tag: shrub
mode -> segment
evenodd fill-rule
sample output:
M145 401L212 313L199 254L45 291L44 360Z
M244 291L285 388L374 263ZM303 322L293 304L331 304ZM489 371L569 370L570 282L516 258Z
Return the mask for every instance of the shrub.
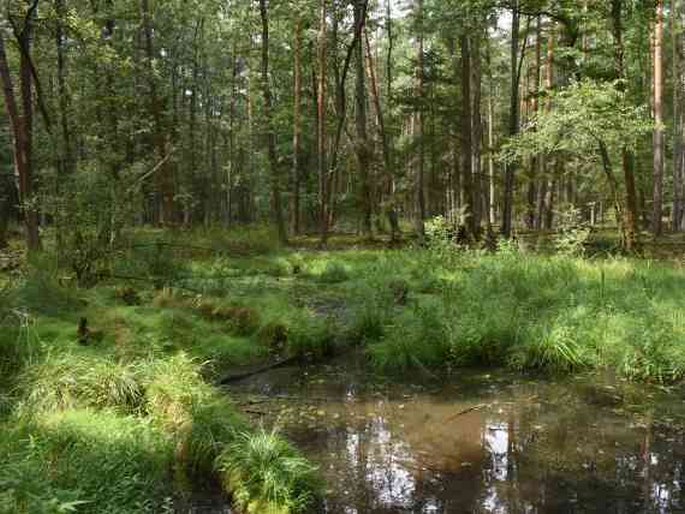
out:
M589 240L591 233L591 228L588 223L583 220L581 210L571 206L565 210L558 213L559 221L559 231L554 240L554 244L556 251L560 254L570 256L582 256L585 252L585 247Z

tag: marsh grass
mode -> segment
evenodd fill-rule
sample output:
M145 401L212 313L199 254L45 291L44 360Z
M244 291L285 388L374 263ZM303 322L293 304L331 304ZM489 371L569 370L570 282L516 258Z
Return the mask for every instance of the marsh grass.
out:
M422 297L414 298L413 305L384 325L385 336L369 346L370 357L384 370L404 370L413 363L445 369L469 365L506 365L517 369L559 373L606 368L630 379L666 382L678 381L685 376L685 334L681 302L685 297L681 289L685 284L685 275L670 266L624 259L593 261L564 257L533 256L508 251L503 254L492 256L463 254L458 260L445 265L437 257L427 270L443 284L440 289ZM410 282L416 279L415 271L410 268L404 272Z
M227 489L233 491L235 501L239 508L247 514L287 514L305 511L314 504L319 485L316 476L316 469L276 432L261 429L254 433L246 432L240 433L232 444L228 446L218 459L218 466L223 474Z
M675 382L685 378L685 276L679 267L621 258L598 260L524 254L515 246L503 244L497 254L412 249L323 252L287 252L274 243L264 228L256 232L171 234L157 231L136 234L119 271L148 277L150 281L107 280L90 289L80 289L48 264L34 267L0 295L0 449L0 513L95 512L103 504L114 514L168 511L170 495L188 490L196 479L218 476L245 512L297 513L315 504L318 489L313 468L277 433L251 429L224 395L208 383L229 367L260 362L275 355L322 358L349 344L364 346L374 366L387 374L419 372L433 375L468 366L507 366L517 370L559 374L590 370L615 373L634 381ZM85 346L78 343L75 330L80 317L88 317L90 327L103 335ZM124 290L136 301L128 302L118 292Z

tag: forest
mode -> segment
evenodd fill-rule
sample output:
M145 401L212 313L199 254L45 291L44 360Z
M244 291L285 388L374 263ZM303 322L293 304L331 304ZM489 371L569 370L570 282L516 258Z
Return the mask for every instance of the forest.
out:
M0 504L0 514L187 514L685 512L685 0L0 0Z

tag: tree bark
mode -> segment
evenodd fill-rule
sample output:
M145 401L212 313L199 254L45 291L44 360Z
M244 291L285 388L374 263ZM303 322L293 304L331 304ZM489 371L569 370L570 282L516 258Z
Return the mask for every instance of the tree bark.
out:
M372 237L372 223L373 207L371 165L372 154L367 131L367 99L365 77L363 34L367 13L367 0L356 0L354 6L354 20L355 30L359 35L355 50L356 74L356 138L355 151L357 159L360 182L359 208L362 214L362 232L367 237Z
M151 114L154 126L153 143L156 153L156 157L160 165L155 175L156 189L160 201L158 219L159 225L173 225L175 220L174 189L174 179L168 156L169 151L163 119L163 101L158 92L154 68L153 24L148 0L141 0L141 11L147 70L148 90Z
M540 226L537 217L537 200L539 196L539 184L545 179L542 177L543 155L535 155L531 160L530 164L531 168L528 187L528 202L527 223L528 229L533 229ZM542 23L541 16L538 16L536 25L535 58L535 63L533 73L534 84L531 93L532 97L531 106L531 117L537 116L539 108L539 98L541 78L542 54Z
M509 135L513 137L517 135L519 131L519 119L520 115L519 94L519 37L520 23L519 0L514 0L512 10L512 26L510 55L511 63L511 83L510 106ZM512 234L513 224L514 193L515 185L515 176L517 168L517 163L511 162L506 166L504 190L504 199L502 229L502 235L506 238L510 238Z
M276 135L272 117L272 99L269 81L269 22L267 0L260 0L260 10L262 25L262 51L261 74L264 103L265 132L270 169L272 217L277 229L279 239L282 243L287 241L287 232L283 216L279 167L276 146Z
M685 230L685 140L685 107L682 103L685 99L685 71L683 65L684 50L683 41L682 14L682 4L680 0L671 0L671 28L673 61L672 65L673 73L673 123L674 137L673 160L673 182L674 194L672 214L672 229L677 232Z
M473 215L474 237L479 240L482 214L484 204L483 195L482 152L483 124L481 113L482 92L481 46L482 30L477 30L470 39L471 84L472 104L471 114L473 135L471 139L472 152L473 194Z
M298 235L300 232L300 210L301 150L301 135L302 131L301 122L301 107L302 73L301 55L302 43L302 19L299 11L295 22L294 63L294 81L293 128L293 148L292 181L291 220L291 225L293 234Z
M624 178L626 188L624 220L618 227L622 227L621 238L624 249L628 251L634 251L639 243L637 222L638 216L637 198L635 176L633 166L634 159L629 149L623 145L621 152ZM623 0L612 0L612 29L615 48L615 59L616 75L619 81L619 87L625 90L625 63L625 52L623 36L623 25L622 20Z
M664 29L664 0L657 0L654 42L654 73L653 77L654 89L654 118L655 124L653 146L654 159L653 178L653 201L652 232L657 236L662 234L663 201L664 142L663 101L663 51Z
M31 73L25 52L30 52L33 16L31 12L26 18L25 24L19 36L19 44L23 46L20 67L21 94L23 107L23 115L19 113L12 80L5 49L3 36L0 32L0 76L2 80L6 109L12 130L15 172L19 187L19 197L26 233L27 249L32 252L40 249L40 240L38 224L38 214L35 206L31 204L33 200L32 139L32 116L33 110Z
M424 180L424 140L423 127L424 73L424 51L423 0L416 0L417 51L416 70L416 97L419 104L413 115L413 138L417 145L417 154L415 160L414 183L415 205L415 232L421 245L425 239L425 203Z
M326 43L326 0L320 0L319 32L318 37L318 68L317 101L317 149L319 184L320 222L320 230L321 244L325 246L328 236L327 168L326 149L326 78L327 74L326 61L327 54Z
M472 143L473 133L471 82L471 42L469 36L465 34L460 35L461 61L462 122L461 139L461 155L463 196L465 200L464 208L464 225L470 239L474 241L476 236L475 203L473 165L473 147Z
M71 174L75 169L75 163L69 117L69 113L70 99L67 87L66 52L65 46L66 40L66 36L64 24L67 13L66 12L65 0L55 0L55 10L57 15L55 40L57 55L57 86L59 101L60 120L62 140L62 148L60 154L60 172L67 175Z

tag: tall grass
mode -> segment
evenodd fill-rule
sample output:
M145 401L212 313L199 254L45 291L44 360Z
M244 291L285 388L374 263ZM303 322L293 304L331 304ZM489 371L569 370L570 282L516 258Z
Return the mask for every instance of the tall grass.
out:
M589 261L574 258L529 256L507 251L504 255L491 256L466 254L446 264L433 253L433 263L423 272L441 280L441 288L413 298L411 306L383 323L384 336L368 348L372 358L379 367L388 370L405 370L413 364L417 367L449 368L468 365L507 365L517 369L556 372L569 372L584 369L610 369L623 376L633 379L669 382L685 378L685 325L681 302L685 300L685 274L667 266L627 260ZM411 263L400 260L407 268L403 272L414 285L418 282ZM373 302L361 299L359 308L364 312L364 306Z
M241 510L247 514L292 514L304 512L315 503L317 484L315 469L296 450L276 433L260 430L255 433L244 432L238 435L236 439L219 457L218 464L223 474L227 489L233 492L235 501Z

